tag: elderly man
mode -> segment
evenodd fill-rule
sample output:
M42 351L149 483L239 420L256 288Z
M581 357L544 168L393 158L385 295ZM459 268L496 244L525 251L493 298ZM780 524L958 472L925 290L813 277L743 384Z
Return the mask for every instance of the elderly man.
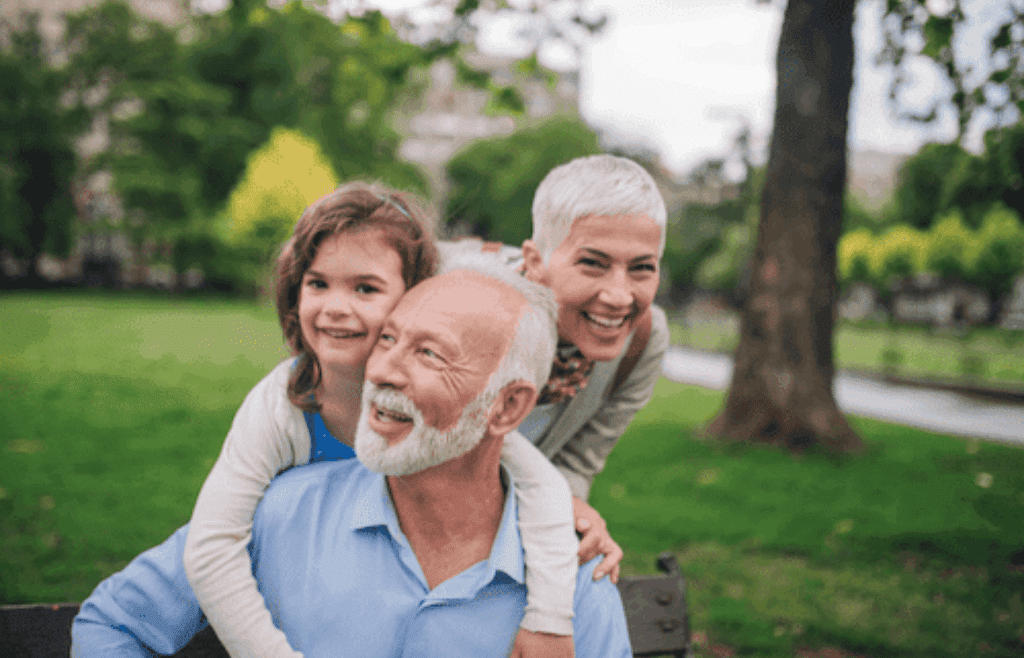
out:
M272 483L256 513L250 550L255 577L276 623L305 656L507 656L525 606L523 551L516 525L515 497L499 464L503 439L530 411L554 350L554 302L547 290L515 275L459 270L431 278L410 290L393 312L368 363L364 403L356 439L357 460L324 463L286 471ZM180 530L164 544L141 555L123 571L104 581L84 604L73 626L73 656L149 655L145 647L167 654L178 649L205 623L186 582L167 578L178 571L186 531ZM610 580L592 581L593 563L580 569L575 596L573 625L577 656L630 656L622 602Z

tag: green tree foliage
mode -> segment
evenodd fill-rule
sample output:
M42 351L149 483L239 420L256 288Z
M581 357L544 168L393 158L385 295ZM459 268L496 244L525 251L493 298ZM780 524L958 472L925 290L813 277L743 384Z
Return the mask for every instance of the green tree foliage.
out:
M875 238L871 231L865 228L861 228L844 234L839 241L837 248L837 263L840 282L844 286L854 283L860 283L875 284L872 269L872 251L874 246Z
M537 187L543 178L551 169L572 159L600 152L597 135L585 124L577 119L558 117L535 126L517 131L509 135L474 142L450 159L446 169L451 188L444 210L444 217L449 225L467 225L473 234L491 240L517 245L530 237L532 199Z
M0 247L15 256L30 261L32 278L38 281L37 258L44 252L65 256L71 247L75 216L71 187L76 168L73 140L87 124L88 115L80 106L66 101L64 94L67 83L67 70L50 65L46 46L40 33L37 15L23 14L0 22Z
M419 170L397 158L398 137L387 121L389 111L407 83L408 72L439 54L400 40L380 12L372 11L337 24L298 1L271 9L264 0L234 0L226 13L193 17L188 24L188 40L172 30L140 19L122 0L111 0L68 18L68 46L82 89L105 89L102 108L110 118L111 149L93 165L114 171L117 190L141 238L195 243L196 223L212 221L241 179L250 154L267 141L276 125L299 130L319 143L334 170L345 179L359 177L379 179L399 187L422 191L426 182Z
M696 273L696 282L702 289L723 291L736 296L742 296L741 289L756 239L759 210L756 206L751 206L744 221L727 225L723 230L720 248L702 262Z
M961 141L972 118L981 110L992 112L998 124L1008 124L1024 110L1024 32L1020 29L1024 22L1024 4L1019 0L985 6L993 12L1002 11L1002 21L993 32L987 35L989 60L980 66L975 62L965 63L963 53L957 49L965 27L970 25L964 12L962 0L932 3L921 0L887 0L883 27L885 43L877 63L893 66L894 73L890 88L890 98L903 118L924 122L935 122L943 107L951 107L957 117L958 129L957 143ZM947 79L953 90L949 96L937 98L926 112L907 111L901 91L913 77L908 74L909 64L916 59L929 61L935 65L935 70ZM975 10L985 3L973 3Z
M1024 229L1016 212L1003 206L995 206L985 216L977 233L977 240L971 245L969 259L971 266L971 282L986 291L994 301L1011 290L1014 276L1024 271Z
M841 282L845 285L858 281L869 283L885 295L893 282L911 274L926 272L971 284L983 290L996 302L1010 291L1014 278L1024 272L1024 226L1017 212L998 203L988 210L976 231L967 226L960 211L954 210L941 217L926 233L905 225L894 227L881 236L873 236L866 228L844 234L838 244L838 266Z
M916 272L922 271L928 242L925 234L907 225L899 225L888 230L876 240L871 255L870 265L872 278L880 292L886 294L894 282L902 279Z
M962 213L954 210L937 221L931 228L924 263L924 269L944 277L965 280L969 279L973 269L971 245L977 238L964 222Z
M927 144L921 148L919 152L905 161L899 170L897 186L894 196L900 221L919 229L925 229L929 227L937 214L948 209L942 202L946 196L945 190L951 173L969 154L956 144Z
M971 226L978 227L989 210L997 204L1002 204L1020 213L1024 212L1024 123L1018 123L1012 126L993 129L986 132L984 140L985 150L979 155L963 153L947 174L940 201L943 209L960 208Z

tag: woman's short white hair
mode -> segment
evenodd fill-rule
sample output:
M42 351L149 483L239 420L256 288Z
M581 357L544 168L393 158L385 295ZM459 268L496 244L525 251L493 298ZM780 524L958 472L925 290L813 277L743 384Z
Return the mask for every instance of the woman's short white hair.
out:
M539 393L547 382L557 346L557 320L558 306L553 292L545 286L528 280L492 255L478 252L452 252L442 261L440 273L462 270L468 270L497 280L510 286L525 297L526 305L520 317L511 343L504 357L491 377L485 391L495 394L510 383L522 380L534 383Z
M607 216L624 215L648 216L661 228L661 238L658 255L660 259L665 247L666 205L655 181L645 169L635 162L626 158L603 154L575 159L550 171L537 188L532 206L533 240L546 264L552 254L569 235L573 222L580 217L595 215Z

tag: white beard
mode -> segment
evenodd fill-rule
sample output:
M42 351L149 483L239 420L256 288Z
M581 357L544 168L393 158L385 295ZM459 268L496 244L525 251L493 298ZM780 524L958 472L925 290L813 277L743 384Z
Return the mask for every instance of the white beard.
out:
M361 413L356 430L354 445L356 456L369 470L391 476L408 475L461 456L476 446L482 438L486 430L488 412L499 392L486 389L466 405L455 426L445 432L426 425L420 411L407 396L395 390L379 388L368 381L364 385ZM369 417L372 412L371 404L381 409L393 411L413 419L413 428L403 440L392 446L369 426Z

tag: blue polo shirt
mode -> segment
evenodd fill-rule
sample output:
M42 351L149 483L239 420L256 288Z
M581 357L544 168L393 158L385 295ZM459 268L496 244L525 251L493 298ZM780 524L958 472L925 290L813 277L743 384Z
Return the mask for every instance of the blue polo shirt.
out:
M508 495L490 557L430 590L417 560L399 526L383 476L371 472L354 459L310 465L288 471L274 480L257 510L250 549L254 573L276 625L284 631L292 646L310 658L343 656L396 657L507 656L510 650L526 603L523 552L517 525L516 496ZM102 582L83 605L72 627L72 656L149 656L145 646L160 653L173 653L207 624L180 567L187 530L185 526L163 544L140 555L122 571ZM577 656L629 657L631 653L622 604L615 586L606 578L594 583L592 573L598 557L579 570L574 607L574 632Z

